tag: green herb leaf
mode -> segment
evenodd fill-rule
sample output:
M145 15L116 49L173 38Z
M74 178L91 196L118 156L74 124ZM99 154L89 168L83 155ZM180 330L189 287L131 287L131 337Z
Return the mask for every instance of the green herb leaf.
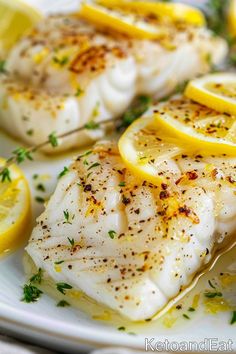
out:
M71 240L69 237L67 238L72 248L75 246L75 240L72 238Z
M70 219L70 215L68 210L64 210L63 212L65 221L64 222L64 223L71 224L72 224L69 219Z
M223 0L208 0L206 8L206 12L205 14L207 19L208 25L208 26L215 34L220 35L224 35L226 32L226 18L229 1L227 0L221 1Z
M66 65L69 61L69 58L66 56L61 57L63 58L53 57L53 61L57 64L61 66L62 66Z
M183 314L183 317L186 319L190 320L190 318L187 314Z
M124 182L120 182L119 185L121 187L123 187L127 184Z
M222 293L220 292L207 292L203 295L205 295L205 297L209 298L222 297Z
M76 92L75 95L77 97L78 97L85 92L80 88L78 87Z
M195 308L191 307L189 307L188 311L191 312L195 312L196 311Z
M98 129L100 126L100 124L93 121L91 121L86 124L85 125L85 129L92 130Z
M99 114L99 110L100 102L97 102L93 110L92 115L93 118L97 117Z
M33 160L32 153L25 148L21 148L21 147L13 151L13 155L15 155L16 161L19 164L25 161L25 160L29 160L31 161Z
M125 331L127 329L123 326L122 326L117 329L120 331Z
M160 100L160 102L164 102L169 100L174 94L179 94L183 93L189 81L187 80L184 81L176 86L173 92L172 92L168 95L164 97Z
M58 291L61 292L64 296L66 292L66 290L72 289L72 286L66 283L57 283L56 286Z
M58 261L54 262L55 265L59 265L65 262L63 261L65 260L60 260L62 261Z
M32 129L29 129L29 131L28 129L26 133L28 136L32 136L34 132L34 130Z
M83 154L78 156L77 160L81 160L80 159L89 155L93 153L92 152L94 151L90 150L88 151L87 151Z
M9 168L5 167L0 173L1 182L5 182L6 181L11 182L11 177Z
M48 137L48 139L50 143L52 146L53 147L57 147L58 145L58 140L56 136L55 132L52 132Z
M68 167L65 166L61 172L59 173L58 178L59 179L66 175L69 171Z
M6 61L4 60L0 60L0 74L3 73L7 72L6 71L5 69L6 63Z
M25 284L23 288L23 296L22 301L28 303L36 302L40 297L43 292L35 286L34 286L31 284Z
M112 230L111 229L108 233L109 237L112 239L114 239L115 235L117 234L116 231Z
M58 302L56 306L59 307L67 307L71 305L67 302L68 301L63 300L62 300Z
M93 163L88 169L88 171L92 169L93 168L100 166L100 163L96 162L97 163Z
M127 110L122 119L122 122L120 126L119 125L119 129L122 128L128 127L131 124L144 113L147 111L150 106L152 102L151 98L148 96L139 96L134 103L134 104L131 108Z
M233 311L232 320L231 318L230 324L232 325L236 323L236 311Z
M41 284L42 280L43 271L40 267L38 271L38 272L31 277L30 279L30 283L32 283Z
M211 288L216 289L216 288L209 279L208 282Z
M44 203L45 201L45 199L39 196L36 196L35 199L36 202L40 203Z
M43 192L47 191L46 190L43 184L41 183L39 183L36 187L37 190Z

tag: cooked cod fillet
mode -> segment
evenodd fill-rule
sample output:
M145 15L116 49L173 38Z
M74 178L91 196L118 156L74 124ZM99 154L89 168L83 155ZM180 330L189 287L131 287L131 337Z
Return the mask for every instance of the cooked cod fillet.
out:
M47 140L48 135L54 132L59 135L82 126L91 121L97 122L122 115L135 97L140 94L147 94L157 98L163 97L174 89L176 85L199 74L209 71L211 64L216 65L223 61L227 53L227 46L225 40L214 36L205 28L194 28L190 27L168 30L166 36L157 41L139 40L128 38L122 35L98 29L74 15L47 18L16 44L8 56L6 68L7 74L1 75L0 82L0 126L10 134L31 145L36 145ZM101 137L105 132L101 129L83 131L63 140L58 148L53 151L58 151L81 145L87 141L95 140ZM44 151L51 151L49 145Z
M61 179L43 214L39 217L26 250L37 267L43 269L46 275L55 281L70 284L74 290L81 290L90 297L134 321L149 319L160 311L174 298L190 285L197 273L209 263L218 249L228 243L236 227L236 184L236 158L229 158L218 156L181 155L167 161L167 166L171 166L176 183L159 187L140 179L127 170L121 159L116 146L108 142L104 142L95 146L93 150L77 158L70 167L68 174ZM60 262L60 272L55 266L55 262Z

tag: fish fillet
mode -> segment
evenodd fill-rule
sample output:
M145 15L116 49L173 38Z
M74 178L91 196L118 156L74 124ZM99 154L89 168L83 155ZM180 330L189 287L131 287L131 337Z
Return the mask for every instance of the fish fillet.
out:
M2 74L0 80L0 126L10 134L33 146L46 141L49 135L54 132L58 135L80 127L89 122L97 122L117 117L123 114L137 95L144 94L159 98L169 94L178 84L199 74L209 71L211 64L216 65L223 61L227 53L227 46L224 40L215 36L205 28L194 28L176 29L158 41L138 40L125 37L116 33L95 29L92 25L73 15L48 17L16 44L9 54L6 63L6 74ZM104 134L105 129L86 130L82 133L77 133L60 141L60 146L54 150L49 146L45 147L46 152L65 150L101 138Z
M129 171L123 163L115 144L105 142L98 144L86 154L77 158L70 167L68 174L61 179L43 214L39 217L26 250L37 267L43 269L46 275L56 282L64 282L71 285L74 290L82 290L86 295L116 311L133 321L149 319L160 311L191 284L196 274L212 260L217 250L229 243L236 227L236 159L223 156L203 156L187 154L174 157L166 162L167 167L171 165L175 182L167 188L165 185L159 187L140 179ZM60 262L60 272L55 266L55 262Z

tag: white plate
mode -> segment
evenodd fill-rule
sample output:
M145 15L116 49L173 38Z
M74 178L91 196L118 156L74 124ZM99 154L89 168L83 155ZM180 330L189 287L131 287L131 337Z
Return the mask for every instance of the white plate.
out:
M45 295L36 304L26 304L20 301L22 294L22 287L26 280L22 264L23 249L0 261L0 327L1 327L19 337L59 350L64 350L68 353L77 353L81 350L88 350L96 347L117 346L145 349L145 338L155 338L155 341L170 342L195 341L199 343L208 338L216 338L220 341L228 342L230 340L234 342L232 348L236 353L236 335L235 327L229 324L232 315L231 311L220 312L214 316L204 313L204 308L192 313L188 313L192 320L183 319L182 314L186 312L191 303L193 296L208 287L208 279L219 276L220 272L232 271L236 273L236 250L225 256L219 261L214 271L202 278L194 292L185 298L181 303L183 308L177 317L176 311L173 316L177 318L177 322L171 329L163 325L163 319L158 320L157 323L133 326L122 320L115 324L111 321L95 321L83 311L71 308L56 308L55 300ZM32 177L35 173L48 176L45 182L48 196L55 187L58 173L62 170L76 153L72 153L51 159L40 156L33 162L26 163L22 166L30 182L33 196L35 196L34 182ZM39 8L55 12L73 9L78 4L77 0L66 1L62 0L51 1L49 6L45 0L33 1ZM20 144L0 133L0 156L8 157L11 151ZM42 212L43 206L35 203L33 198L33 210L34 218ZM126 326L126 332L135 332L136 335L121 332L117 330L117 326ZM236 288L227 295L234 299L236 304ZM27 1L32 4L32 0ZM165 321L169 318L165 317Z
M235 327L229 324L232 315L231 311L221 312L214 316L204 314L204 309L199 309L193 314L187 312L192 319L188 320L182 318L182 314L186 312L191 304L193 296L203 290L209 288L208 279L218 278L221 272L231 271L236 273L236 249L221 258L214 270L201 279L196 289L181 302L183 308L177 316L177 322L170 330L163 325L163 318L152 324L132 326L124 320L114 324L110 321L95 321L83 311L71 308L57 308L55 300L45 295L36 304L26 304L20 301L22 294L22 286L26 281L22 264L23 249L0 261L0 326L18 336L43 345L49 346L55 349L64 349L68 353L78 353L78 351L103 346L118 346L145 349L145 337L164 342L166 339L171 342L192 341L200 342L208 338L216 338L220 341L234 341L233 348L236 353L236 340ZM45 182L48 196L52 192L55 186L58 174L78 152L72 152L66 155L51 159L39 155L34 162L25 163L22 167L31 185L32 195L36 195L33 178L33 174L47 175ZM0 133L0 155L6 157L20 144ZM43 206L36 203L33 198L33 207L34 217L42 212ZM135 332L136 336L116 330L120 326L125 326L128 332ZM236 288L227 295L233 297L236 305Z

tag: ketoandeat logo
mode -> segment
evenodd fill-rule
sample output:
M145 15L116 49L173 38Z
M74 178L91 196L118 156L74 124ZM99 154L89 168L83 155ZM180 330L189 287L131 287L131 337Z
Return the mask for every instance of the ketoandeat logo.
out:
M189 353L194 352L216 352L229 353L233 353L233 345L234 343L232 339L225 341L221 341L217 338L205 338L202 342L192 341L183 341L179 342L175 341L170 341L166 339L163 341L158 341L154 338L145 338L145 351L148 352L185 352Z

